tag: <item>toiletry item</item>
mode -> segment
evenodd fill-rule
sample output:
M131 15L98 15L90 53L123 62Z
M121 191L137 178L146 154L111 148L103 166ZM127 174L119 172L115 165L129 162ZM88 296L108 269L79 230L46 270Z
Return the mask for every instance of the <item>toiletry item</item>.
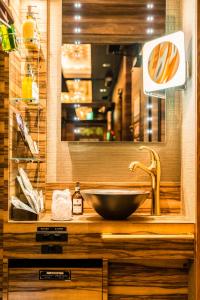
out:
M24 101L28 101L28 99L32 99L33 95L32 90L33 78L31 66L30 64L27 64L26 67L25 75L22 80L22 98L27 100Z
M23 193L26 198L28 204L31 209L37 214L39 214L44 208L44 202L43 195L42 191L38 191L34 189L33 188L31 183L26 173L23 168L19 168L18 173L19 171L19 176L16 177L18 183Z
M55 220L71 220L72 218L72 209L71 194L69 190L67 189L63 191L59 190L55 190L53 193L51 210L52 214L52 219Z
M83 202L84 200L82 195L81 194L80 190L80 186L79 182L76 183L75 192L72 197L72 214L75 215L82 215L83 213Z
M34 104L38 104L39 102L39 90L38 85L36 81L35 77L33 74L32 88L32 92L33 102Z
M11 51L11 47L9 38L8 29L4 24L0 24L0 34L2 41L2 50L6 52L7 52Z
M26 48L31 49L38 49L39 47L39 35L36 21L34 17L34 13L32 11L32 6L29 5L28 8L26 19L23 23L22 28L22 35L24 40L24 44Z
M9 28L8 26L8 30L7 28L10 44L10 51L13 51L17 49L18 47L17 42L15 29L14 24L11 24Z
M29 135L29 130L20 113L15 113L16 119L21 136L24 142L28 147L32 155L35 156L39 154L39 150L36 142L34 141L33 140L30 134Z

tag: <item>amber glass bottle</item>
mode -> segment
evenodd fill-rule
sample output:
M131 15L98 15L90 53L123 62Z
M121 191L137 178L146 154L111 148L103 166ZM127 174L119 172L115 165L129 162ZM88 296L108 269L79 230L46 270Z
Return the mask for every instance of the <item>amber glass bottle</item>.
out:
M76 184L75 191L75 192L72 196L72 214L75 215L82 215L83 213L83 204L84 200L82 195L81 194L80 189L80 185L78 181Z

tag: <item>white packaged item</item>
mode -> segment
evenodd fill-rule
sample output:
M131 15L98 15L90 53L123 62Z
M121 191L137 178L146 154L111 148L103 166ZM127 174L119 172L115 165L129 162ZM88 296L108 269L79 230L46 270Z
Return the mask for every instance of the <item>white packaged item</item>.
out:
M62 191L60 190L56 190L53 192L52 203L51 211L52 213L52 219L55 220L71 220L72 218L72 207L71 194L69 190L67 189Z

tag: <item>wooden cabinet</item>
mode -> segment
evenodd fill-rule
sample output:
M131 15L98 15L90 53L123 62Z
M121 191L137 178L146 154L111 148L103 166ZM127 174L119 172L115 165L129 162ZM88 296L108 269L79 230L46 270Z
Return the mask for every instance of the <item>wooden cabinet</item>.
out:
M188 286L189 278L189 270L192 266L185 260L165 260L161 259L155 260L149 260L138 260L122 261L113 260L109 262L108 284L109 300L126 300L130 299L139 300L184 300L188 299L189 290Z
M140 229L138 234L128 233L128 220L126 226L126 233L118 234L100 233L86 224L70 223L58 223L57 226L66 226L67 239L59 241L48 241L36 240L36 234L38 227L37 223L30 224L25 228L23 224L10 223L5 226L4 239L4 255L8 262L7 272L8 276L6 292L9 300L42 300L46 299L51 300L63 299L72 300L100 300L151 300L188 300L192 289L190 285L192 276L192 269L194 257L194 237L192 233L174 235L170 234L141 234L141 226L134 224ZM70 272L72 280L39 280L41 271L47 271L54 276L54 272ZM61 253L42 253L42 246L59 246L63 249ZM103 226L105 231L109 223L105 221ZM154 226L148 225L149 232L153 231ZM43 223L42 226L52 226L52 223ZM83 267L82 262L88 262L92 263ZM118 225L120 230L120 225L116 223L115 230ZM164 229L162 223L159 229Z
M17 260L9 260L8 265L8 299L11 300L58 300L78 300L82 299L87 300L102 300L103 282L103 277L102 260L68 260L34 259L30 260L24 259L19 259Z

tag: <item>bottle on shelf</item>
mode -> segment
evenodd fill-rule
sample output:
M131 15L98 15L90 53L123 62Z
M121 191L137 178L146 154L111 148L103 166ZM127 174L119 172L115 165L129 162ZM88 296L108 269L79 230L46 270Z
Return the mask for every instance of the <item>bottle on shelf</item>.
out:
M75 215L82 215L83 213L83 208L84 208L83 204L84 200L82 194L81 196L80 187L79 181L78 183L77 181L74 194L72 196L72 214Z
M3 24L0 23L0 30L1 44L2 50L6 52L10 52L16 50L17 48L17 42L15 29L14 24L9 25L7 26Z
M38 105L39 101L39 90L38 85L36 81L36 79L33 73L32 89L32 96L34 100L32 101L36 104L37 103Z
M32 11L32 6L30 5L29 4L26 19L22 25L22 35L24 42L25 47L29 49L35 49L35 50L39 49L39 34L36 19L34 18L34 14Z
M6 52L7 52L11 51L11 47L9 38L8 29L4 24L0 24L0 35L2 42L1 41L2 45L2 50Z
M23 97L24 101L29 102L29 101L33 103L34 104L39 103L39 91L37 83L35 79L34 72L33 74L32 68L30 64L27 64L25 68L25 74L22 80L22 99Z
M25 99L32 99L33 95L32 90L33 78L32 69L30 64L27 64L26 67L25 74L22 80L22 98Z

